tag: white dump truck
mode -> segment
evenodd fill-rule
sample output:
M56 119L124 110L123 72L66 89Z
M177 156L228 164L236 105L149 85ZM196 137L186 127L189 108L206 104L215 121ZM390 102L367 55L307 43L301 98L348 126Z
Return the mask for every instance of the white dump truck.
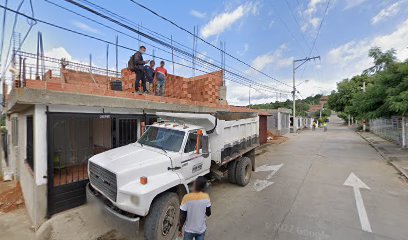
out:
M179 216L179 205L183 195L189 192L189 185L199 176L205 175L214 178L220 178L226 173L230 182L243 186L247 185L255 166L255 149L258 145L259 121L256 113L230 113L218 112L214 114L168 113L157 113L159 121L147 127L144 133L137 142L98 154L89 159L88 170L90 182L87 187L87 195L88 201L102 203L103 208L125 221L138 224L140 220L144 220L144 228L145 238L151 240L173 239L176 232Z

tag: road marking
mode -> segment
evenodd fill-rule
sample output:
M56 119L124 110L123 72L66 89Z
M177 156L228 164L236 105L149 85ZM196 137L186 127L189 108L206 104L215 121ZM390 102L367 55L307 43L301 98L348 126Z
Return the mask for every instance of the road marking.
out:
M346 180L343 185L353 187L356 203L357 208L361 225L362 230L368 232L372 232L372 230L370 224L364 204L362 196L360 190L360 188L370 189L369 187L352 172L351 172L347 179Z
M274 183L274 182L269 181L265 180L256 179L254 183L254 187L257 192L264 190L266 188Z
M255 190L258 191L258 192L263 190L274 183L274 182L268 180L272 178L272 177L283 165L284 164L281 164L277 165L262 165L255 169L255 172L271 172L266 178L266 180L261 180L259 179L255 180L254 185Z

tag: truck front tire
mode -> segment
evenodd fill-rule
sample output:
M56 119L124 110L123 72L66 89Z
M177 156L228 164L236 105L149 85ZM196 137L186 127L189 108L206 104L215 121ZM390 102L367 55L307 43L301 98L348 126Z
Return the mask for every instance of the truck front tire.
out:
M152 204L148 215L145 219L144 231L145 239L150 240L170 240L174 239L177 229L178 221L179 223L180 205L179 198L177 194L172 192L167 192L162 194L155 199Z
M236 172L236 183L241 186L246 186L249 182L251 177L252 171L252 166L251 159L247 157L242 157L237 161Z

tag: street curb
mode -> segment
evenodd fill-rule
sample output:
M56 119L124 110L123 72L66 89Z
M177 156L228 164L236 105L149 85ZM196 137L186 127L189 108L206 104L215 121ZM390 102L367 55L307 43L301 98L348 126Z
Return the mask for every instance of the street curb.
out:
M408 179L408 173L401 167L395 162L393 161L389 161L391 165L395 168L403 175Z
M365 137L359 132L355 132L363 139L373 148L379 153L384 160L385 160L391 165L401 174L406 178L408 179L408 173L401 167L387 156L386 155L384 152L379 149L373 144Z
M379 149L366 138L359 132L355 132L363 139L373 148L380 154L383 159L389 162L393 161L388 158L390 157L387 157L385 153Z

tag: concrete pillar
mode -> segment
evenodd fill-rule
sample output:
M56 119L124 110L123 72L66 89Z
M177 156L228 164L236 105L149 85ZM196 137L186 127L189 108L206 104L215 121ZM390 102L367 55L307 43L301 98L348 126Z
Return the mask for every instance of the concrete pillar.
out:
M46 105L36 105L34 112L34 120L33 124L34 132L34 159L35 179L36 185L42 185L48 183L46 178L47 174L47 122Z
M281 118L281 114L279 111L277 114L278 120L277 125L278 123L278 131L280 134L282 127Z

